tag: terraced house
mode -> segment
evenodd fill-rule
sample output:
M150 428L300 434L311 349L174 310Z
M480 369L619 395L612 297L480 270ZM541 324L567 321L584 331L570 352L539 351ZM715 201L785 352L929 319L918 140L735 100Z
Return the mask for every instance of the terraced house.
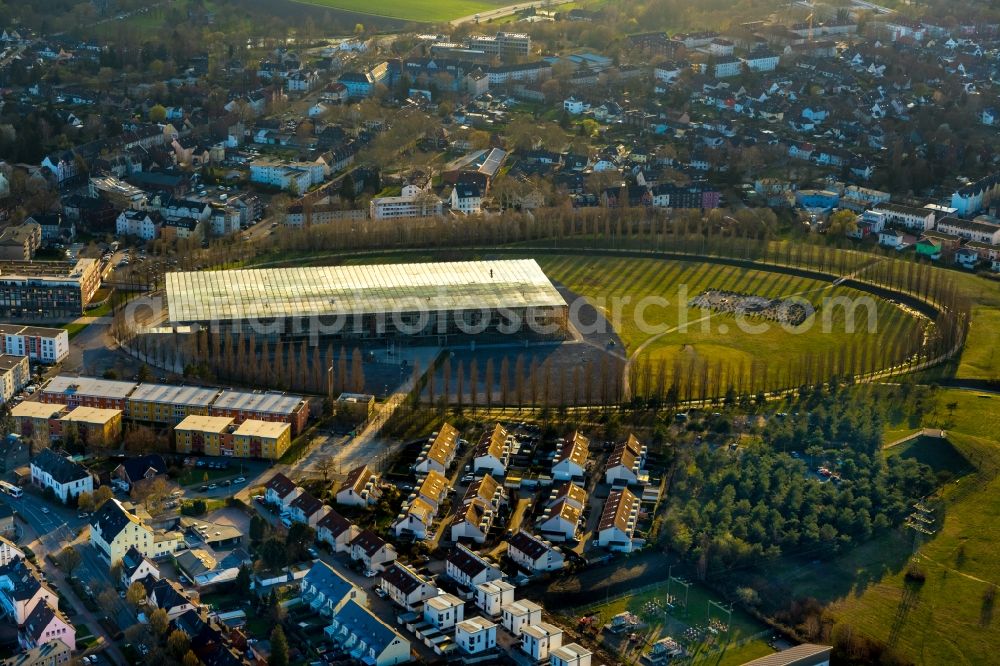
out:
M468 539L478 543L484 543L501 507L506 502L506 495L503 486L488 474L470 484L450 528L452 540Z
M507 430L498 422L494 427L483 434L474 451L473 470L477 473L487 473L497 478L501 478L505 476L513 441Z
M604 507L597 530L597 544L614 551L630 552L642 546L645 541L634 537L640 504L640 500L627 489L615 490L611 491Z
M586 465L589 454L589 439L578 432L574 432L571 437L564 441L553 461L552 475L555 480L565 481L584 478L586 471Z
M456 456L459 436L458 432L452 425L445 423L423 449L414 468L417 473L427 473L433 471L441 474L445 474Z

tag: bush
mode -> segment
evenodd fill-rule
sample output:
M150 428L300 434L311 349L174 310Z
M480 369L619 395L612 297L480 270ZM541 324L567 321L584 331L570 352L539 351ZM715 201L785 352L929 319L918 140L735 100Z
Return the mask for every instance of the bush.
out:
M207 511L207 507L206 502L202 499L197 499L188 501L183 504L180 509L181 514L189 516L199 516L204 515Z
M20 548L24 553L26 559L30 562L34 563L36 560L36 556L34 552L27 546L21 546Z

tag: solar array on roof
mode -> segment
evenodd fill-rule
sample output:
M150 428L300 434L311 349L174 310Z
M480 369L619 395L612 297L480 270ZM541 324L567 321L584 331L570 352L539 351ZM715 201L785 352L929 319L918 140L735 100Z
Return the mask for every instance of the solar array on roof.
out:
M166 284L170 323L262 319L280 317L363 315L423 311L431 312L510 308L565 307L566 303L533 259L459 262L286 268L168 273Z

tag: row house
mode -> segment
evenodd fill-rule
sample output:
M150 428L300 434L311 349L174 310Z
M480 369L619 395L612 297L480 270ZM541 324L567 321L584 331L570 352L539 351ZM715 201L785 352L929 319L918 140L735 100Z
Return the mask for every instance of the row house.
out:
M615 490L611 491L604 507L597 529L597 544L615 551L626 552L631 552L642 545L643 540L633 538L635 530L641 501L627 489Z
M507 555L515 564L533 574L562 569L565 563L565 557L559 549L547 541L521 530L507 540Z
M450 526L452 540L469 539L477 543L484 543L501 507L506 501L505 488L488 474L470 484L459 507L456 515Z
M480 584L496 581L503 578L503 573L498 566L488 561L481 556L462 545L458 543L446 559L446 574L462 587L470 591Z

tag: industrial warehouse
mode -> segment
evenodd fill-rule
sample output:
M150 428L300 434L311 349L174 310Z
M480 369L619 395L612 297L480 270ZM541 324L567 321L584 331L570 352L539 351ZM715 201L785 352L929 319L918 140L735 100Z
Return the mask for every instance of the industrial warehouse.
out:
M534 260L505 260L457 262L315 267L168 273L166 285L170 326L199 325L222 331L239 331L272 337L298 336L356 338L424 337L458 335L519 335L560 336L566 328L568 305Z

